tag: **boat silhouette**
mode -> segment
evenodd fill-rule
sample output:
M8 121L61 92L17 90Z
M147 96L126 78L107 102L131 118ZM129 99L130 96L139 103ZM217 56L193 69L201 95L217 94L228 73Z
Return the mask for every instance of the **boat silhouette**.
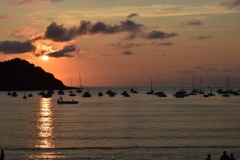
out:
M194 77L193 75L192 88L191 93L188 94L191 95L197 95L198 91L198 89L195 89L195 84L194 86L195 82L194 84L195 80L194 82Z
M82 95L82 97L91 97L91 96L90 92L87 91L83 93L85 94Z
M72 101L67 100L69 101L64 101L61 96L57 101L58 104L76 104L80 101L76 101L72 99Z
M76 92L78 93L82 93L82 87L81 80L81 76L79 72L79 80L80 86L79 90L78 88Z
M147 94L154 94L154 92L152 86L152 76L151 79L151 87L150 85L151 89L149 92L145 93Z
M228 93L228 87L230 78L229 80L227 75L225 81L226 86L225 84L226 88L225 94L222 94L222 97L230 97L230 95Z

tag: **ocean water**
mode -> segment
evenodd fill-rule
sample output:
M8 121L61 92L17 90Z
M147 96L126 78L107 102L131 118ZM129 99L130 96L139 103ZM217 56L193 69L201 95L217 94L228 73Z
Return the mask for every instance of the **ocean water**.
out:
M130 94L132 97L124 97L120 94L125 90L130 90L130 87L91 87L82 90L84 91L89 90L92 94L92 98L84 98L80 96L84 93L76 93L76 97L68 97L69 91L65 90L65 95L62 96L64 100L78 100L80 104L56 104L59 97L56 90L52 98L42 98L37 93L41 91L32 91L33 97L28 97L26 100L22 99L24 93L28 94L29 92L18 92L18 97L7 96L7 92L0 92L0 149L4 149L5 155L5 159L15 160L24 159L55 159L110 160L202 160L206 158L207 154L211 154L213 159L219 159L223 151L226 150L228 154L233 153L237 159L240 159L240 96L233 96L225 98L218 94L214 97L205 98L199 95L187 97L182 99L173 98L172 94L180 89L175 87L155 88L156 92L162 90L166 93L168 97L163 98L145 94L149 89L149 87L135 87L139 94ZM105 93L109 88L118 93L115 97L109 97ZM104 93L103 97L96 97L99 91Z

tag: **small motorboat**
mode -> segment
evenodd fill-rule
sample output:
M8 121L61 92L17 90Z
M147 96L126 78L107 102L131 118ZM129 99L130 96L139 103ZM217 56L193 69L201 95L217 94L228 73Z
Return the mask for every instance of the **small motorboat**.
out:
M98 97L102 97L103 95L102 91L101 93L100 91L98 94Z
M58 93L58 95L64 95L64 91L63 90L59 90Z
M47 94L54 94L54 91L53 90L49 90L48 89Z
M139 93L137 91L132 88L131 88L130 92L135 94Z
M76 96L76 94L72 93L70 93L69 96Z
M116 94L117 96L117 93L111 90L109 90L105 93L109 95L109 97L115 97Z
M46 94L46 93L41 96L44 98L51 98L52 96L52 94Z
M82 93L82 91L83 90L79 89L75 92L80 93Z
M222 97L230 97L230 95L228 94L223 94Z
M28 93L28 97L32 97L34 96L30 93L29 95Z
M91 97L91 94L87 91L81 96L84 97Z
M27 96L25 95L24 94L23 99L27 99Z
M204 94L203 97L209 97L209 95L208 94Z
M42 95L47 94L43 91L42 91L38 93L38 95Z
M128 91L125 91L120 94L123 95L125 97L130 97L130 95L126 92Z
M17 97L18 96L16 92L12 92L12 97Z
M164 92L160 91L160 92L153 93L159 97L167 97L167 96Z
M69 101L63 101L62 97L60 97L57 101L58 104L78 104L79 101L76 101L72 99L72 101L67 100Z

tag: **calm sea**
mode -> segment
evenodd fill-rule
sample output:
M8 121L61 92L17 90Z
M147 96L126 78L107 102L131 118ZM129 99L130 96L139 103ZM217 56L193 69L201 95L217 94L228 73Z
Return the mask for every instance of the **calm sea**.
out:
M5 159L11 160L28 159L53 159L112 160L202 160L206 158L207 154L211 154L214 160L218 159L224 150L235 155L236 159L240 159L240 96L232 96L228 98L224 98L217 94L215 97L204 98L199 95L178 99L171 95L180 89L174 87L164 88L154 88L155 91L163 90L169 97L163 98L145 94L149 89L149 87L137 87L138 94L130 94L132 97L124 97L120 94L126 89L129 93L130 87L94 87L83 89L83 91L89 90L92 94L92 98L85 98L81 97L82 93L76 93L76 97L68 97L69 91L65 90L65 95L62 96L64 100L78 100L80 104L66 104L60 105L56 103L59 96L56 91L52 98L42 98L37 93L41 91L32 91L33 98L22 99L24 92L18 92L18 97L7 96L7 92L0 92L0 149L4 149L5 155ZM118 93L115 97L109 97L105 93L109 88ZM100 90L105 95L99 99L97 95ZM216 93L216 89L212 90Z

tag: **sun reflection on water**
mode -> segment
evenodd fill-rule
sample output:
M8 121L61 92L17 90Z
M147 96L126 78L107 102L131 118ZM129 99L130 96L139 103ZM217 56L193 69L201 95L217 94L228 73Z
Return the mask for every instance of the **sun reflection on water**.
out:
M37 125L38 135L39 139L37 143L36 148L54 148L53 139L52 141L53 135L53 120L52 118L53 114L51 109L52 105L51 102L51 98L41 98L40 106L40 110L38 116L38 120Z

